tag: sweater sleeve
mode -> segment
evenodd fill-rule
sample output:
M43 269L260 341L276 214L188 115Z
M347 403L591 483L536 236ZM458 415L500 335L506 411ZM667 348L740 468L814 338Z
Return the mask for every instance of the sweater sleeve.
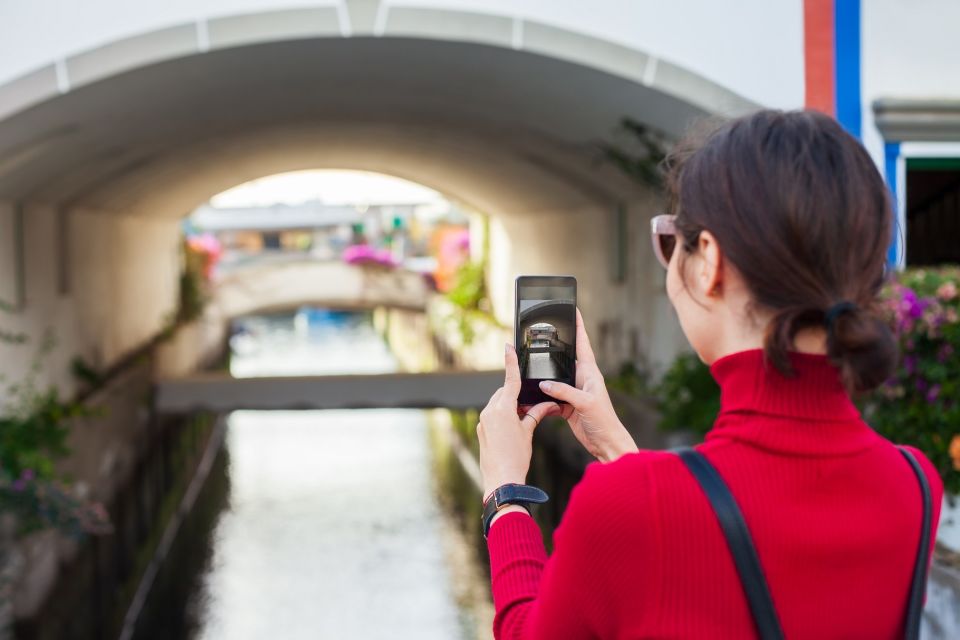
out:
M554 552L548 559L539 528L531 517L523 513L505 514L494 523L488 537L495 614L494 635L497 640L566 639L610 637L618 626L616 604L623 600L622 567L625 554L634 557L646 542L635 535L638 530L651 528L634 526L638 514L644 514L633 498L624 503L624 495L617 493L630 484L617 479L616 463L609 465L592 463L572 493L561 523L554 534ZM632 573L630 589L635 590L641 577ZM634 487L630 492L632 497L643 494Z

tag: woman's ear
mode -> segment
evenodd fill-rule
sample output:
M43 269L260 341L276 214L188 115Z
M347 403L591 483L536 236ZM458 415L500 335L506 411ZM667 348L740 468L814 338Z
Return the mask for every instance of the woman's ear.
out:
M715 237L711 232L704 230L699 233L698 244L698 253L701 258L698 268L697 278L699 287L702 293L709 298L715 297L722 290L723 282L723 270L722 266L723 256Z

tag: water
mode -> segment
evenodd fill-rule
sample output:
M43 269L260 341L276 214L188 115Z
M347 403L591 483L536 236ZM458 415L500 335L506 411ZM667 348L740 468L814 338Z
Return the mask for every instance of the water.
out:
M255 316L238 321L235 334L232 338L231 374L237 377L317 375L343 373L363 374L392 372L397 370L396 360L375 330L369 314L342 312L305 308L292 315Z
M435 499L425 413L415 410L352 410L348 411L237 412L230 416L222 454L156 583L138 628L137 640L160 638L215 639L407 638L447 640L478 637L471 611L457 604L449 559L451 539L444 532L444 517ZM234 344L231 368L237 376L395 371L397 365L366 315L310 312L289 316L258 317L247 321Z

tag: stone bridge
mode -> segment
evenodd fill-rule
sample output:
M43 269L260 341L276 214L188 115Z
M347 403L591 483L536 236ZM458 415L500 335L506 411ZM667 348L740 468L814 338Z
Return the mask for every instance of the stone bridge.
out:
M216 281L211 304L221 318L229 319L260 312L294 308L307 305L341 309L370 309L382 306L421 311L425 309L430 287L422 274L406 270L367 265L353 265L335 261L321 262L304 260L296 262L276 263L236 268Z

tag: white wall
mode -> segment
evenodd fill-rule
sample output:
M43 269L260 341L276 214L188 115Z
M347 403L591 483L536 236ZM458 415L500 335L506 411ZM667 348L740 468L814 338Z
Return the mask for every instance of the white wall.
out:
M114 361L132 348L145 342L155 335L176 307L179 284L179 220L84 211L71 213L71 294L79 303L76 310L85 351L94 363L103 365Z
M803 36L803 0L739 0L734 3L708 0L595 0L588 2L580 0L391 0L390 5L455 8L482 13L493 13L538 21L601 38L649 53L700 74L762 105L784 108L802 107L804 96Z
M872 102L878 98L943 98L960 100L960 3L953 0L870 0L862 3L862 64L863 140L881 168L883 163L883 141L874 124Z
M0 311L0 325L5 331L26 334L30 341L22 345L0 344L0 360L5 381L0 391L0 399L4 398L7 386L21 381L35 359L44 334L48 332L55 338L57 347L44 360L44 371L37 382L53 384L68 390L72 388L68 365L78 341L77 325L73 317L74 302L58 293L58 279L62 265L57 246L59 235L57 214L50 207L28 206L23 211L22 237L9 237L11 247L23 253L22 269L5 255L3 268L0 275L5 284L4 290L13 290L18 279L23 284L20 310L10 313ZM0 210L12 217L14 207L9 203L0 203Z
M24 293L21 310L13 313L0 313L0 324L6 331L26 333L31 340L23 346L0 344L0 368L8 383L21 380L29 369L44 332L51 331L58 347L44 359L39 384L54 384L67 394L75 388L70 369L71 360L78 355L97 367L105 367L154 336L175 306L178 287L178 227L176 221L153 220L93 212L70 212L62 215L48 205L29 205L25 207L22 245ZM6 267L0 273L0 289L7 290L18 275ZM11 203L0 203L0 220L12 212ZM6 397L0 389L0 403Z

